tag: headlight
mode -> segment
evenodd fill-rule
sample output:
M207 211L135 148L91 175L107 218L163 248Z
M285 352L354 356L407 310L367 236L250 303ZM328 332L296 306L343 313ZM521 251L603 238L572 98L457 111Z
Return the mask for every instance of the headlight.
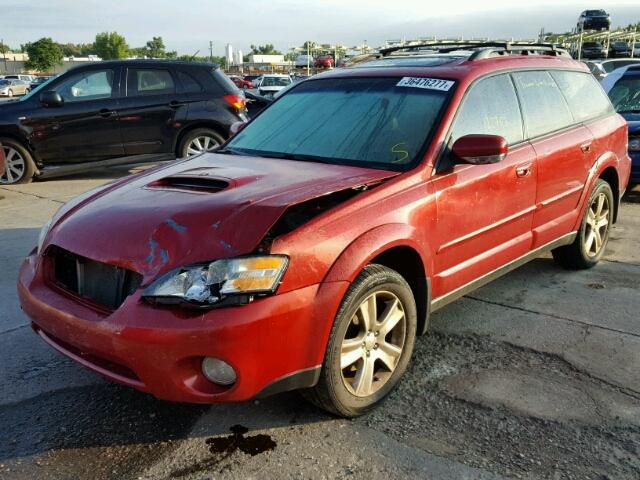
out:
M279 255L269 255L267 256L252 256L218 260L210 263L179 268L172 271L161 277L144 290L143 296L151 301L159 303L177 303L186 302L202 306L213 305L220 302L230 296L244 295L248 296L274 293L288 265L288 257Z
M628 150L631 151L635 152L640 151L640 137L636 137L634 138L630 138L628 144Z
M52 222L51 218L47 223L44 224L40 231L38 239L37 248L37 254L41 254L43 244L50 227Z

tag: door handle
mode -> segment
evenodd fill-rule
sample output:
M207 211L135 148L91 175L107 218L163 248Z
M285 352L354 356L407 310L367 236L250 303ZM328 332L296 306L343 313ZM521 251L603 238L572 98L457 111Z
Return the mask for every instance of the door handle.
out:
M108 118L114 115L115 115L115 111L111 110L104 108L106 109L102 109L99 111L99 115L104 118Z
M175 109L185 105L185 103L177 101L174 100L169 103L169 107Z
M526 177L530 175L531 173L532 168L532 164L533 163L529 162L524 164L518 165L516 167L516 175L519 177Z
M589 142L582 144L580 147L582 152L584 153L588 153L591 149L591 142Z

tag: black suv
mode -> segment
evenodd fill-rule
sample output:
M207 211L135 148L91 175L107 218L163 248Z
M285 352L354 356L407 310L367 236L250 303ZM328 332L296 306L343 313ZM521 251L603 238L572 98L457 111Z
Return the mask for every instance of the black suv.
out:
M581 32L587 30L609 30L611 25L610 15L605 11L600 9L601 10L586 10L581 13L577 23L577 32Z
M213 149L225 141L233 123L248 120L244 96L216 65L188 62L149 60L128 60L99 62L74 68L44 83L19 100L0 103L0 142L4 147L7 166L0 178L1 184L28 183L33 176L64 172L71 173L85 168L140 161L143 154L163 154L167 158L184 157Z

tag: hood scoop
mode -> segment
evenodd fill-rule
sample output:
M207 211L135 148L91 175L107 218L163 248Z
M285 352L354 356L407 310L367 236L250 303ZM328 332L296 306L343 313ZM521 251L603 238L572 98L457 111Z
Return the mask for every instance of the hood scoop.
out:
M163 178L153 182L147 185L148 188L156 189L175 190L191 193L215 193L227 189L230 185L229 180L207 176L191 175L176 175Z

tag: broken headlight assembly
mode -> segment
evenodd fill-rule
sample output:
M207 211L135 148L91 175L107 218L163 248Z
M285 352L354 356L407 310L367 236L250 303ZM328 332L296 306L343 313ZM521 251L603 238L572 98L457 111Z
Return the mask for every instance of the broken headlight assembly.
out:
M184 303L200 307L212 307L218 305L241 304L248 303L254 296L274 294L288 265L288 257L280 255L266 255L264 256L251 256L217 260L210 263L177 268L162 276L145 289L142 296L150 302L162 304L175 304Z

